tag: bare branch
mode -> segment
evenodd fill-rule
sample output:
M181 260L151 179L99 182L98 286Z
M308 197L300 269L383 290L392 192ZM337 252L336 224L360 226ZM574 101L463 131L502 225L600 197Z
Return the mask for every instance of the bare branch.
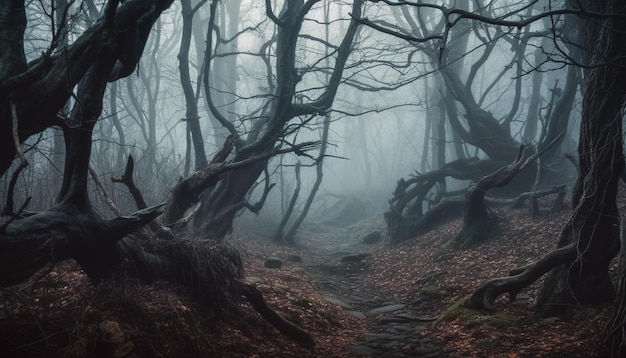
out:
M272 9L271 2L270 0L265 0L266 12L267 15L275 24L279 26L283 26L284 24L274 13Z

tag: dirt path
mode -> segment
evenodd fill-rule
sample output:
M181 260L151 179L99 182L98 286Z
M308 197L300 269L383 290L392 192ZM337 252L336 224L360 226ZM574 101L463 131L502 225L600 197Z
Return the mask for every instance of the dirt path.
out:
M368 276L364 273L370 268L369 261L371 254L379 249L382 244L365 244L355 235L346 231L327 235L319 235L307 245L307 255L314 263L306 266L305 271L317 279L320 291L326 300L339 306L347 313L359 319L367 328L367 334L356 344L345 347L353 357L389 357L393 358L410 357L435 357L442 356L442 349L427 333L436 313L428 302L405 302L385 295L367 282Z

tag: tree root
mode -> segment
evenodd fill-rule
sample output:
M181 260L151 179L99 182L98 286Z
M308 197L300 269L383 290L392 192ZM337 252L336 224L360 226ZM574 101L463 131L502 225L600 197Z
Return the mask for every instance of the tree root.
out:
M316 345L310 334L298 326L282 317L270 307L268 306L261 293L254 285L238 281L235 289L237 292L246 297L254 309L266 320L279 330L281 333L297 342L304 347L311 349Z
M534 263L512 270L509 277L496 278L485 282L474 292L466 304L467 307L474 309L483 309L489 311L494 311L493 302L501 295L505 293L509 293L509 300L514 301L517 294L524 288L530 285L546 273L557 266L573 262L577 257L577 250L576 245L572 243L566 246L553 250Z

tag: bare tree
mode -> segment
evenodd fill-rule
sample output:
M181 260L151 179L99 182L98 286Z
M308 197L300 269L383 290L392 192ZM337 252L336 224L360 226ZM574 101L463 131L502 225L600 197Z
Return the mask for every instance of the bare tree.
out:
M289 123L293 118L322 115L331 107L341 81L344 68L350 54L353 41L359 24L352 20L341 42L334 51L336 57L329 79L321 93L309 101L299 103L295 100L298 92L297 87L302 78L306 73L306 69L297 69L296 47L300 37L302 24L306 16L316 2L305 2L301 1L285 1L279 15L275 14L270 1L265 2L267 15L277 29L277 37L269 42L272 47L262 46L266 51L274 46L276 59L270 72L275 75L275 83L270 84L273 92L259 119L252 124L252 131L245 137L219 110L210 99L209 104L212 112L222 125L228 129L235 141L234 163L247 160L251 157L268 154L283 146L290 146L283 139L290 130ZM233 219L238 212L245 208L255 211L261 206L248 203L246 197L250 189L267 166L268 160L263 160L242 169L226 173L218 185L214 188L204 193L200 209L194 220L196 230L209 237L221 238L231 231ZM211 85L208 78L213 51L212 32L217 6L214 2L209 30L205 70L205 94L211 99ZM361 12L362 0L355 0L351 12L358 17ZM295 154L302 154L298 149ZM264 188L272 188L269 184ZM267 197L265 192L261 198ZM273 81L271 75L268 80Z
M0 227L0 286L14 285L25 280L45 265L71 258L75 259L91 280L97 282L119 273L131 275L144 282L164 280L189 286L189 295L210 310L226 303L229 295L244 295L259 313L282 332L308 348L314 345L312 338L303 330L279 316L267 306L258 290L242 283L242 264L238 253L222 245L195 245L196 240L179 240L166 228L160 231L150 245L142 245L130 236L159 215L163 204L147 207L132 214L105 220L92 207L88 189L88 176L92 147L92 135L101 113L107 84L132 73L137 66L151 28L171 1L128 0L124 2L111 1L106 4L102 17L71 43L61 50L62 56L46 54L37 61L26 64L23 46L14 46L12 42L22 38L26 25L24 1L3 2L0 8L0 45L9 49L9 53L3 53L2 72L0 76L0 90L6 100L0 103L0 112L8 126L5 136L11 143L10 152L1 153L4 175L16 152L23 159L21 144L28 136L55 124L63 128L66 150L64 174L57 202L51 209L23 217L24 202ZM179 184L192 186L199 182L203 188L217 180L222 171L237 168L259 159L227 166L223 162L232 146L227 144L208 169ZM58 113L71 96L75 100L68 118L60 117ZM132 159L121 181L132 184ZM168 206L181 207L175 203L180 197L174 196ZM183 219L184 209L178 215L175 219ZM138 207L146 205L138 200Z
M537 301L538 309L544 314L549 315L567 311L579 304L595 305L614 301L615 290L608 274L609 262L618 254L620 220L616 200L619 178L624 165L622 130L623 107L626 85L618 79L622 76L625 68L624 23L621 19L626 13L626 6L613 0L602 4L587 1L572 4L572 6L582 5L584 10L598 17L580 15L578 26L586 32L579 47L585 49L584 90L583 109L578 152L580 160L578 176L573 192L571 218L563 228L557 248L534 263L511 271L511 277L493 279L482 284L471 297L468 305L475 307L493 309L493 301L501 294L508 293L512 299L522 289L550 270ZM621 327L624 298L616 308L616 315L611 322L609 340L615 356L619 356L623 352L624 342Z
M440 147L434 147L436 158L433 170L425 173L418 173L412 178L399 181L390 203L390 209L385 215L392 243L401 241L429 228L432 222L425 211L425 205L440 214L445 210L435 207L441 203L446 208L464 203L462 199L440 203L447 196L463 194L458 192L446 193L445 186L446 178L476 181L512 161L516 156L521 138L517 137L511 126L520 109L523 67L528 42L535 37L546 35L541 32L531 32L525 24L545 18L532 12L534 3L495 10L493 4L482 6L482 2L474 2L474 11L469 11L469 7L462 8L416 3L410 5L383 1L386 5L401 6L403 21L411 30L403 29L381 20L361 20L369 26L410 41L417 46L429 57L443 79L446 88L441 90L441 106L446 111L440 117L447 119L456 156L455 160L445 160L446 124L443 120L432 126L433 138L440 138ZM493 90L508 72L513 78L510 94L512 98L508 111L499 120L487 107L486 99L493 95ZM502 42L511 47L512 55L499 73L493 75L490 84L480 87L476 80L483 66L494 66L489 60L494 50ZM559 117L550 122L551 127L560 128L561 132L546 129L537 146L543 148L557 138L562 139L560 133L565 129L576 90L575 81L571 80L573 92L569 91L567 97L569 108L563 107L559 113ZM523 174L525 178L517 178L504 188L513 196L530 189L536 168L532 167ZM472 51L477 58L463 73L461 65L467 55L468 34L472 34ZM520 22L493 20L497 18L495 11L499 11L497 15L506 18L518 15L528 19ZM466 145L475 147L479 156L466 157ZM464 110L463 119L457 115L457 103ZM524 156L531 156L535 147L529 146ZM513 32L512 25L519 29ZM431 194L434 187L436 194Z
M190 75L189 62L189 54L192 38L193 22L194 16L201 6L206 3L206 0L201 1L192 6L191 0L182 0L182 13L183 25L180 49L178 56L181 82L185 98L186 107L185 120L190 137L193 149L194 156L195 170L200 170L208 166L208 162L204 147L204 139L202 135L198 110L198 96L194 90ZM188 143L187 148L192 148Z

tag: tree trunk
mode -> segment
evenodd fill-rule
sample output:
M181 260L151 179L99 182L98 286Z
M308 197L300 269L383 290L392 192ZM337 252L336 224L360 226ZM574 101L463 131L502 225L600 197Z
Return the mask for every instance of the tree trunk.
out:
M150 284L160 279L187 287L190 296L209 309L222 307L229 293L246 296L255 308L282 332L309 348L315 343L308 333L280 317L267 306L258 292L246 287L239 280L243 276L242 264L238 253L224 246L211 246L191 240L181 240L176 242L153 240L149 250L124 237L135 232L159 215L161 205L150 207L131 215L105 220L96 213L91 206L88 194L87 181L92 144L92 132L101 113L104 93L108 81L131 73L136 64L123 60L113 39L117 38L116 26L137 26L144 21L155 21L169 2L126 0L119 10L117 1L107 2L104 18L97 22L96 30L92 29L77 41L93 42L89 51L68 50L62 59L78 61L63 63L62 71L69 69L77 71L60 80L66 85L76 75L75 104L64 128L66 155L63 181L56 206L46 211L24 218L14 218L0 227L0 287L22 282L45 265L70 258L75 259L92 281L98 282L119 272L126 273ZM61 107L67 99L68 93L54 93L59 96L34 99L54 102L49 107ZM9 104L14 115L8 118L24 121L33 120L27 117L17 117L16 113L28 115L30 108L15 109L16 102L12 100ZM124 50L141 52L145 43L140 39L133 46L141 47ZM199 175L199 182L210 182L213 176L207 175L208 179ZM53 75L45 85L58 85ZM23 106L31 98L25 97L16 103ZM135 22L128 12L142 18ZM6 19L0 16L0 28ZM0 81L1 91L6 82ZM228 154L225 149L226 154L219 157L223 160ZM87 66L81 74L81 66ZM130 182L130 173L125 173Z
M202 135L199 118L197 100L193 88L190 75L189 62L189 54L191 42L193 25L193 18L198 7L192 8L191 0L182 0L182 7L183 28L181 40L180 50L178 55L180 78L185 98L186 108L185 120L191 136L194 152L195 171L208 167L208 162L204 147L204 139Z
M26 18L24 2L19 0L9 0L0 2L0 46L2 50L0 53L0 81L27 70L26 58L24 52L24 32L26 28Z
M293 213L299 194L301 187L301 181L300 170L301 164L298 160L295 167L296 186L293 193L286 210L279 224L273 237L274 241L281 243L294 244L289 238L284 236L284 230L290 218Z
M626 44L626 24L614 17L604 23L602 27L585 22L597 31L594 36L587 39L588 48L592 49L601 44L603 52L592 59L591 68L585 70L585 87L579 143L579 173L572 195L573 215L558 246L562 247L575 242L580 254L574 262L558 267L551 272L540 292L538 299L538 308L545 314L553 314L567 309L574 304L599 304L612 301L615 297L615 291L607 272L611 259L617 255L619 248L619 213L616 201L618 184L624 164L622 129L623 106L626 93L626 83L622 79L626 74ZM603 8L612 13L626 14L626 6L620 2L610 0ZM609 64L605 64L606 59L616 59Z
M578 149L580 160L578 178L573 190L571 218L562 231L557 249L546 255L535 263L511 272L512 277L495 279L482 284L470 298L470 304L476 307L490 308L497 295L508 292L514 297L519 290L533 282L546 272L552 269L537 297L537 308L543 315L553 315L567 311L579 304L596 305L614 301L615 290L608 274L608 269L611 261L619 251L619 234L620 220L616 199L619 179L624 165L622 130L622 120L626 91L626 83L622 79L626 74L626 25L617 15L601 21L596 20L581 22L589 36L583 45L593 54L586 70L581 129ZM610 1L601 5L588 0L585 4L587 10L597 10L613 14L626 15L626 5L616 1ZM619 294L622 298L626 293L620 290Z
M329 113L324 117L320 151L316 161L316 180L303 207L301 212L293 223L285 236L288 242L293 244L295 241L295 234L306 217L310 209L314 199L321 184L323 179L323 172L324 160L328 143L328 137L331 120Z
M213 52L213 25L215 21L216 3L212 4L212 13L208 29L204 84L205 94L211 110L215 116L234 136L236 152L232 162L246 161L256 157L268 157L245 167L226 173L218 185L209 192L204 193L200 209L194 220L194 228L203 236L217 239L222 238L231 231L234 217L243 208L256 209L246 201L246 197L262 172L266 169L271 153L276 152L276 146L284 135L285 126L295 117L309 115L322 114L331 106L342 78L345 65L351 52L353 40L357 32L359 22L352 20L340 44L337 48L335 63L324 90L315 100L305 103L294 103L296 86L301 79L296 68L296 47L304 17L314 3L299 1L285 2L280 15L276 16L271 8L267 8L268 15L277 25L275 77L275 92L266 115L257 121L245 140L238 133L233 123L229 122L212 103L210 85L208 76ZM362 0L355 0L353 6L353 17L358 18L361 12Z
M605 335L605 342L610 351L612 357L623 357L626 353L626 266L626 234L623 220L622 222L620 239L621 247L619 256L618 281L618 298L614 306L613 311L606 328Z
M489 237L495 224L495 220L488 212L485 205L484 200L486 194L489 189L506 185L521 171L527 167L543 153L536 153L524 160L523 156L525 148L521 145L518 154L513 162L482 178L469 192L464 215L463 226L460 232L447 246L457 248L465 248L485 240Z

